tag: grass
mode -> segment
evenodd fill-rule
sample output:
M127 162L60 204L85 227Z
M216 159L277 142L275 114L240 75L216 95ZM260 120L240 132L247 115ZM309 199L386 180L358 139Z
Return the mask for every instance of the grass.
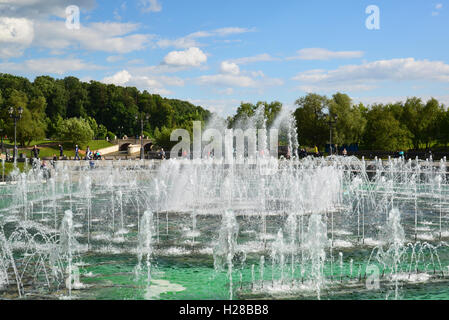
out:
M6 162L5 163L4 171L5 179L14 169L14 163ZM17 163L18 170L19 169L22 173L24 170L24 163ZM0 180L2 179L3 171L0 171ZM1 168L0 170L2 170Z
M62 144L64 151L64 155L68 157L75 157L75 151L73 145L70 143L66 143L58 141L46 140L40 140L38 141L32 141L29 147L23 148L19 148L18 153L25 153L28 158L32 157L31 150L35 144L40 150L39 157L44 158L53 157L53 155L59 156L59 144ZM109 147L113 145L109 142L104 140L93 140L88 143L91 151L99 150L100 149ZM5 141L5 148L13 148L13 142L9 141ZM80 146L83 147L81 151L85 150L86 146Z

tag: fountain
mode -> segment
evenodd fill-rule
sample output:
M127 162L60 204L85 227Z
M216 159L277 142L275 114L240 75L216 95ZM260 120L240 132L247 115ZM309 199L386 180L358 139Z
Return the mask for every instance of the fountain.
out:
M258 152L252 157L210 156L200 159L98 161L93 169L84 161L57 162L47 175L37 166L22 173L16 168L0 187L0 298L94 299L98 297L113 299L317 299L360 298L422 298L421 287L439 297L441 285L447 283L449 260L449 187L446 162L393 159L359 160L353 157L297 158L296 128L290 113L284 112L269 125L260 108L254 116L240 121L232 130L258 128ZM271 140L268 132L272 127L280 131L280 142L290 150L290 159L278 159L270 154ZM226 133L226 124L216 121L208 126ZM234 151L233 139L224 139L222 149ZM378 273L379 289L365 285ZM245 156L251 150L245 142Z

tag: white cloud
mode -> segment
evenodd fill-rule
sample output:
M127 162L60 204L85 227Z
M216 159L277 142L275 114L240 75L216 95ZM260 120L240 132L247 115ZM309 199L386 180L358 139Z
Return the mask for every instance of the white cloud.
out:
M0 69L5 72L9 72L13 73L15 72L37 74L52 74L63 75L71 72L83 70L92 70L101 69L101 67L85 62L79 59L65 58L66 59L54 58L45 58L41 59L34 59L26 60L22 62L18 63L12 63L10 62L0 63Z
M366 63L359 65L352 65L342 66L334 70L311 70L300 73L292 79L301 82L300 88L305 91L330 91L335 90L358 91L363 91L370 90L378 86L381 82L390 81L402 82L407 81L422 81L449 82L449 65L440 61L416 60L413 58L404 58L402 59L382 60Z
M4 15L10 17L32 18L34 19L51 15L61 17L66 17L65 11L66 7L73 5L77 5L82 11L91 10L96 6L96 0L0 0L0 11Z
M164 59L164 63L168 65L177 66L198 67L203 63L207 62L207 57L205 53L196 47L192 47L187 50L183 51L173 51L167 54Z
M275 58L270 55L266 53L263 54L255 55L256 56L244 57L236 59L228 60L231 62L238 64L238 65L245 64L260 62L275 61L280 59L276 58Z
M36 24L36 34L34 44L40 47L48 48L53 50L55 49L78 48L94 51L99 51L123 54L144 49L148 46L153 36L148 34L129 34L138 29L139 24L110 22L102 23L94 23L87 25L81 25L80 30L69 30L65 28L65 23L58 21L42 21Z
M184 86L184 81L180 78L176 77L160 76L147 76L132 74L126 70L122 70L109 77L106 77L101 81L108 84L114 84L120 86L134 86L142 90L146 90L152 93L167 95L171 94L171 91L165 88L165 86L173 86L180 87Z
M140 0L140 6L142 7L142 11L145 12L159 12L162 10L162 6L159 2L158 0Z
M197 78L197 82L202 85L211 85L219 87L224 87L224 90L227 90L227 93L231 92L230 89L238 87L243 88L262 88L270 86L280 86L285 83L280 79L272 79L265 76L262 71L246 71L242 72L237 64L227 61L223 61L220 66L220 73L213 75L205 75Z
M22 55L24 50L32 43L34 36L34 30L32 21L24 18L14 18L0 17L0 57L5 58L20 56Z
M186 49L192 47L198 47L205 46L196 40L201 38L216 37L220 37L232 35L236 34L240 34L254 31L254 29L243 28L235 27L229 27L227 28L223 28L210 31L200 31L189 34L187 36L174 39L160 39L156 44L161 48L173 47L181 49Z
M111 77L107 77L103 79L103 82L107 84L113 84L117 85L122 86L129 82L130 81L132 77L130 73L126 70L125 70L118 72Z
M214 75L208 75L202 76L198 78L198 82L203 85L211 85L229 87L256 87L256 81L249 76L229 74L218 74Z
M254 28L250 29L246 28L234 27L226 27L228 28L223 28L214 30L213 34L214 33L219 36L225 36L237 34L241 34L250 32L254 32L255 30Z
M306 48L298 51L297 56L293 57L287 58L287 60L323 60L342 59L346 59L359 58L363 57L364 53L363 51L331 51L326 49L320 48Z
M240 69L238 65L232 62L224 61L221 63L220 70L221 72L227 74L231 74L236 75L240 74Z
M120 61L124 59L124 57L120 55L113 55L115 56L110 56L106 58L106 61L110 63L112 63Z

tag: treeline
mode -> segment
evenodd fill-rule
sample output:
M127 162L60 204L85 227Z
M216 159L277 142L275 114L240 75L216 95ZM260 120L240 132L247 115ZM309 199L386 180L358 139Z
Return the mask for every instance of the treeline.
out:
M211 114L209 111L185 101L164 98L156 94L151 94L146 91L141 92L136 87L124 87L101 83L96 81L83 82L74 77L67 77L63 79L57 79L47 76L39 76L32 82L26 78L7 74L0 74L0 128L5 128L3 135L12 136L14 128L8 112L10 107L24 109L22 119L18 122L17 131L18 142L23 146L28 144L32 141L47 138L68 140L74 143L81 143L89 137L101 139L124 135L135 136L141 134L141 128L140 119L150 115L144 126L144 135L163 141L173 128L184 128L192 131L192 120L207 121Z
M394 151L412 149L416 150L438 146L445 147L449 142L449 113L444 106L435 99L424 101L417 97L410 98L403 102L384 104L375 104L368 107L362 104L354 104L348 94L336 93L331 98L316 94L309 94L296 100L297 109L294 114L296 118L300 144L306 146L317 146L322 147L329 143L329 126L333 125L333 144L344 145L358 144L362 149Z

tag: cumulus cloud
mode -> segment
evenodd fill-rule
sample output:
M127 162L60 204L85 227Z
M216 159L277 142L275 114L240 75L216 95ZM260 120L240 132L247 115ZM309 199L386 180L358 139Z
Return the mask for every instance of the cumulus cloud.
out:
M243 88L261 88L271 86L278 86L283 85L283 81L280 79L272 79L267 77L260 71L241 71L239 67L235 62L223 61L220 66L220 73L212 75L205 75L197 78L197 82L202 85L211 85L224 88L221 92L225 92L227 94L232 94L234 91L230 89L238 87Z
M180 49L186 49L192 47L197 47L204 46L197 40L202 38L217 37L230 36L228 35L240 34L254 31L254 29L243 28L237 27L228 27L226 28L217 29L210 31L198 31L176 39L160 39L157 43L157 47L163 48L174 47Z
M180 78L176 77L160 76L148 76L132 74L127 70L122 70L109 77L106 77L101 81L108 84L113 84L121 86L134 86L142 90L146 90L152 93L167 95L171 94L170 90L166 89L166 86L173 86L180 87L184 86L184 81Z
M20 56L22 55L24 50L32 43L34 36L34 31L33 22L25 18L16 18L0 17L0 57L5 58Z
M94 51L99 51L123 54L144 49L148 46L153 36L148 34L133 33L139 28L139 24L110 22L102 23L92 23L88 25L82 25L79 30L67 30L65 27L65 22L59 21L41 21L36 24L36 34L34 44L40 47L59 50L69 48L79 48Z
M272 57L272 56L266 53L257 55L254 56L244 57L236 59L229 60L229 61L239 65L246 64L254 63L259 62L264 62L280 60L280 59Z
M236 75L240 74L240 70L239 66L235 63L226 61L224 61L221 63L220 70L221 72L225 74L231 74Z
M207 56L203 51L196 47L192 47L187 50L183 51L173 51L167 54L164 59L164 63L168 65L186 67L198 67L203 63L207 62Z
M158 0L140 0L140 6L142 7L142 11L145 12L159 12L162 10L162 6L159 2Z
M346 65L333 70L311 70L300 73L292 79L301 82L300 88L305 91L327 91L336 90L363 91L372 89L378 86L381 82L388 81L404 82L405 81L422 81L449 82L449 65L440 61L416 60L413 58L401 58L403 59L382 60L356 65Z
M10 17L21 17L32 18L34 19L50 15L61 17L65 17L65 8L71 5L76 5L82 10L92 10L96 4L96 0L0 0L0 12L4 15Z
M230 87L256 87L256 81L249 76L230 74L217 74L215 75L205 75L198 78L198 82L203 85L212 85Z
M130 81L132 77L130 73L126 70L121 70L123 71L118 72L110 77L107 77L103 79L103 82L107 84L113 84L117 85L122 86L129 82Z
M16 57L22 55L24 50L31 46L48 49L53 53L59 54L66 48L117 53L128 53L146 48L154 36L149 34L144 34L136 32L140 25L131 23L82 23L80 30L68 30L65 25L65 21L50 19L51 16L66 17L65 8L70 5L77 5L81 11L93 9L96 5L95 0L0 0L0 58Z
M287 60L323 60L342 59L346 59L359 58L363 57L364 53L363 51L331 51L326 49L320 48L306 48L298 51L296 56L287 58Z
M94 64L87 63L79 59L65 58L66 59L52 58L44 58L42 59L31 59L18 63L14 63L10 62L0 63L0 69L5 72L15 73L16 72L20 73L43 74L52 74L63 75L71 72L83 70L91 70L102 69Z

